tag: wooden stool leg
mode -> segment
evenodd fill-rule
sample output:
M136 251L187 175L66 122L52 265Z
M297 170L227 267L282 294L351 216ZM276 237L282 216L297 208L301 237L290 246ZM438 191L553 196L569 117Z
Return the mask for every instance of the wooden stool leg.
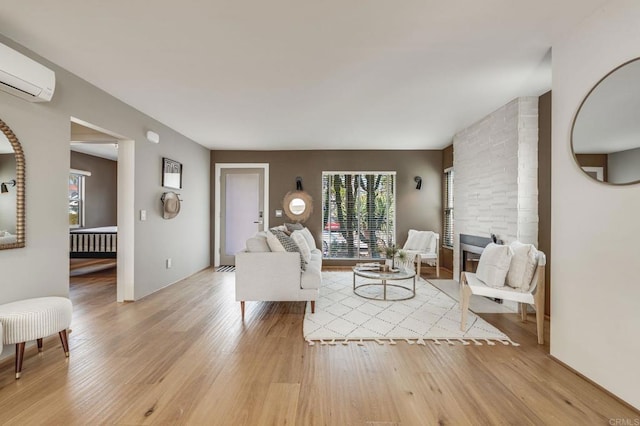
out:
M241 314L243 321L245 317L245 301L241 301L240 304L241 310Z
M311 301L311 312L314 313L315 313L315 301Z
M18 379L20 378L23 361L24 352L25 346L25 342L21 342L21 343L16 344L15 367L15 378Z
M65 329L61 331L60 330L59 334L63 349L66 357L69 357L69 350L67 334L67 330Z
M43 340L44 339L40 338L36 340L38 341L37 342L38 352L42 352L43 350Z

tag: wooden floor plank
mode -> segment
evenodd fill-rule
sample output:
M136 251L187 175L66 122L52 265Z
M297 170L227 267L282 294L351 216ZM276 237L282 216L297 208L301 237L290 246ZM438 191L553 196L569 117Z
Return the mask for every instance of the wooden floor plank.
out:
M537 345L533 316L523 325L516 314L482 314L485 319L505 332L522 346L409 345L402 341L394 346L368 342L362 345L309 346L301 337L305 303L248 302L244 323L234 296L234 273L217 273L211 268L134 303L115 303L115 272L103 271L71 278L71 297L75 306L70 338L71 358L65 359L57 335L45 340L45 351L39 355L32 345L27 348L22 378L14 381L12 358L0 363L0 424L118 424L122 425L209 424L234 425L279 424L319 425L380 424L420 425L425 424L608 424L608 419L638 419L639 414L548 357L548 345Z

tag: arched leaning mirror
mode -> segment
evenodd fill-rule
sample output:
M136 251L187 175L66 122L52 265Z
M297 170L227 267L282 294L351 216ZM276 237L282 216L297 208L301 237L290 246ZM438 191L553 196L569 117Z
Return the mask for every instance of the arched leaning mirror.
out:
M25 246L25 216L24 177L25 163L22 148L16 136L6 123L0 119L0 237L0 250L5 249L20 248Z
M575 160L582 170L593 179L610 184L622 185L640 182L640 57L618 67L602 78L586 96L576 114L572 130L572 148Z
M304 222L309 218L313 208L312 203L312 199L309 194L304 191L293 191L286 194L283 200L283 205L284 211L287 217L294 222Z

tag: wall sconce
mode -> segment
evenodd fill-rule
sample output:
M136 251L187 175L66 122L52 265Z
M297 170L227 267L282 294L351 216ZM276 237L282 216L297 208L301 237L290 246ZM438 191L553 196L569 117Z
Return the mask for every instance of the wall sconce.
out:
M11 180L7 182L4 182L0 184L0 193L8 193L9 191L7 185L12 185L10 186L15 187L16 185L16 180L14 179Z
M418 176L416 176L415 175L414 180L416 183L416 189L419 190L421 189L422 183L422 177Z
M297 176L295 180L296 180L296 190L299 191L303 191L302 182L302 178L299 176Z

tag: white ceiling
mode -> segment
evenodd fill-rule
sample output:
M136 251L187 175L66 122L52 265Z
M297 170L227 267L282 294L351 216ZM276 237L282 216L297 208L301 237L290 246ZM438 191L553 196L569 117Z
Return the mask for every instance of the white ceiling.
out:
M551 88L549 49L553 42L608 0L448 0L342 0L308 1L134 0L89 1L3 0L0 4L0 32L203 145L212 149L438 149L450 144L452 135L515 97L541 94Z
M82 125L72 121L71 124L70 138L71 150L78 152L116 161L118 156L118 139L96 130Z

